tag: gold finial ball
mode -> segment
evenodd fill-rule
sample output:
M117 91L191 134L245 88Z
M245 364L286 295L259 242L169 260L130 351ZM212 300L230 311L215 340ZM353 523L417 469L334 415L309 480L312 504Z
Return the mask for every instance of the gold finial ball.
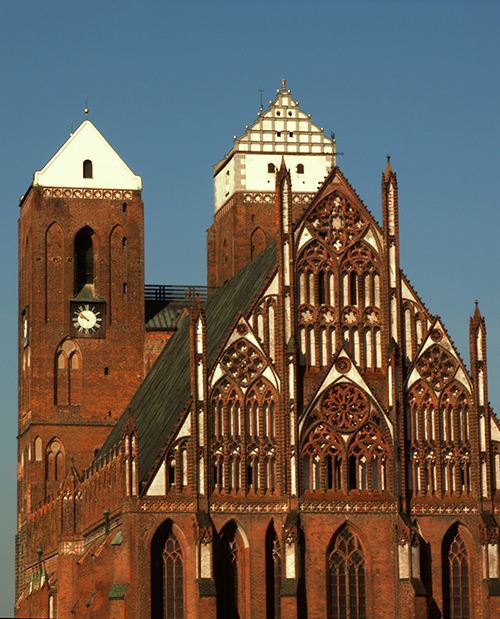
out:
M233 139L235 139L236 141L237 138L236 134L235 136L234 134Z
M247 129L250 127L247 125L244 127Z
M84 111L87 116L89 112L89 111L88 107L87 109L86 107Z
M277 89L277 93L281 92L279 91L281 90Z

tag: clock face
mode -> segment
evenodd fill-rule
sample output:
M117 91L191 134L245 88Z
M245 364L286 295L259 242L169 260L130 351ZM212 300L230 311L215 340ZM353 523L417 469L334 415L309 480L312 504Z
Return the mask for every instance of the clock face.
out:
M72 318L73 326L78 333L88 335L96 333L102 327L102 316L100 310L94 306L89 304L81 304L74 310Z

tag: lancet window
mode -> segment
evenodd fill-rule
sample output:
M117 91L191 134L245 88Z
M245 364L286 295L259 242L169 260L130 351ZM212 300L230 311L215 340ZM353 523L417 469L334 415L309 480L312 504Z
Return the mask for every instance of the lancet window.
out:
M271 521L266 534L266 619L280 619L281 615L281 576L282 568L281 545L277 533Z
M448 532L443 541L443 613L445 619L470 619L471 615L470 602L470 573L468 552L462 535L458 525L454 525Z
M337 536L328 557L328 564L329 572L328 603L329 619L366 619L367 615L366 608L366 575L365 558L362 546L359 540L349 527L344 527Z
M94 234L91 228L85 227L78 232L75 238L74 246L75 260L75 294L79 292L85 285L94 283L94 255L93 238Z
M229 619L239 619L244 605L243 574L243 545L235 523L232 521L224 526L217 540L215 577L217 590L217 616Z
M379 428L372 423L368 423L357 432L353 439L349 448L349 490L356 490L384 491L387 487L387 468L390 452L388 444Z
M66 339L57 347L55 362L56 366L55 379L55 401L57 405L79 405L81 402L82 378L82 359L81 352L76 342L70 339Z
M46 456L46 476L48 481L62 481L66 472L65 465L65 451L61 441L55 437L47 447Z
M184 565L182 548L178 538L174 533L172 522L168 520L158 528L153 538L151 546L151 616L167 619L185 619L184 576Z
M312 241L303 251L299 260L298 273L298 291L299 307L298 311L301 358L301 363L309 367L317 365L324 366L329 363L335 350L335 333L334 326L336 314L334 307L335 303L335 276L336 260L330 253L324 245L317 241Z
M263 303L260 304L255 313L254 324L260 341L266 349L271 359L274 360L275 356L276 332L276 325L275 321L276 309L276 299L273 295L265 299Z
M342 437L336 433L324 422L318 422L309 432L302 449L303 483L304 490L320 491L333 490L342 490L342 474L344 463L345 446Z
M271 492L276 489L276 394L270 384L261 377L251 385L244 398L239 389L227 379L223 379L214 390L211 403L213 430L212 442L213 486L216 492L248 491Z
M188 485L188 469L187 446L186 440L180 440L170 450L167 458L168 472L168 485L170 490L175 490L180 491Z

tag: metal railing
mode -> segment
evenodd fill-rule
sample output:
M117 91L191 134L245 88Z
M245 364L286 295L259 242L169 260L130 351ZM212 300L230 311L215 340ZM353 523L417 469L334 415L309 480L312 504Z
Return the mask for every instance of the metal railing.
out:
M158 301L165 302L178 301L195 302L198 295L203 305L216 289L205 286L186 286L164 285L145 285L145 301Z

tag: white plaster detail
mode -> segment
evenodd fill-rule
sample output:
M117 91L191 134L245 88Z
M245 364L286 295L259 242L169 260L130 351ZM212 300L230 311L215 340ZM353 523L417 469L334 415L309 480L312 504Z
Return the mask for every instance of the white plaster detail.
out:
M490 423L491 439L494 441L500 442L500 429L494 419L490 417Z
M199 401L204 401L204 391L203 368L203 363L200 359L197 364L197 397Z
M396 287L396 251L395 244L391 243L389 247L389 275L390 287Z
M379 245L378 245L371 226L370 226L363 239L365 241L373 247L377 253L381 250L380 249Z
M90 121L85 120L59 150L41 170L34 173L33 186L52 187L76 187L86 189L99 189L114 188L124 190L142 190L142 179L134 174ZM83 178L83 164L84 160L90 160L92 164L92 178Z
M286 578L292 579L296 577L296 559L295 561L296 553L296 549L295 544L285 544L285 548L286 560L285 564L286 566Z
M166 493L166 485L165 464L164 460L155 475L147 491L146 496L164 496Z
M312 235L307 228L305 226L300 234L300 237L297 246L297 251L301 249L306 243L312 239Z
M398 545L399 573L399 579L409 579L411 575L409 549L408 545Z
M495 578L496 580L499 576L499 562L498 558L499 546L498 544L488 544L488 557L489 575L488 575L490 579Z
M284 282L285 286L289 286L290 284L290 275L289 252L289 244L286 240L283 247L284 252L283 260L284 258Z
M198 319L196 327L196 350L199 355L203 352L203 324L201 319Z
M191 412L189 412L184 421L178 433L177 434L176 439L179 439L183 437L189 437L191 434Z
M392 183L390 183L388 189L388 214L389 234L394 236L395 232L395 216L394 193L394 189Z
M393 406L393 377L392 366L388 366L388 390L389 406Z
M200 574L201 578L212 578L212 544L200 544Z
M201 456L198 462L198 486L200 494L205 494L205 461L204 456Z
M267 297L268 296L275 296L279 294L279 287L278 276L279 275L275 274L264 293L263 298Z
M210 381L210 387L213 387L220 379L224 374L224 371L221 366L219 362L215 368L213 372L212 377Z
M292 496L296 495L297 494L296 473L296 462L295 455L292 455L291 458L290 464L291 464L290 468L291 478L291 492Z

